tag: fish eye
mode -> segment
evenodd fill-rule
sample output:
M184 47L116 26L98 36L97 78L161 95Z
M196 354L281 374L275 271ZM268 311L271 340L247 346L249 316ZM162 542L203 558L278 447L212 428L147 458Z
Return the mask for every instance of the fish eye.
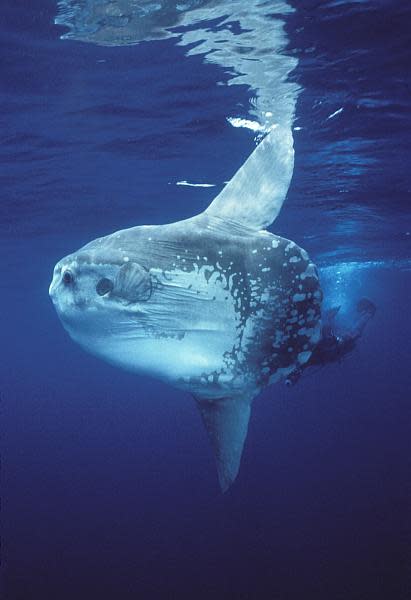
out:
M74 281L74 277L71 271L69 270L65 270L62 277L63 283L66 285L71 285Z
M96 291L98 295L103 296L112 291L112 290L114 286L112 280L111 280L107 278L104 278L100 279L96 286Z

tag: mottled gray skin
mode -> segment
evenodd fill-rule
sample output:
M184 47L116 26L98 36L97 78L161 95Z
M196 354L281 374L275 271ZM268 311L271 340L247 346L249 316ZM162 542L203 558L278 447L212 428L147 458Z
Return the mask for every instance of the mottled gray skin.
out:
M130 264L140 265L150 280L143 282L141 298L135 302L135 283L129 287L134 301L128 303L127 290L123 285L121 299L116 293L116 288L102 300L108 303L121 302L121 310L130 314L127 324L128 336L133 335L135 345L140 339L173 340L184 345L184 339L191 334L204 340L204 347L210 347L208 339L213 340L220 336L219 347L223 347L218 366L190 375L180 376L176 368L176 378L169 374L155 373L176 386L190 391L198 398L218 398L239 395L255 396L262 388L288 374L297 366L306 362L319 338L321 294L317 272L305 251L292 242L264 231L257 231L204 213L185 221L165 225L135 227L95 240L57 264L51 290L64 286L60 275L69 267L75 279L71 293L74 298L74 306L84 310L91 299L81 293L82 270L89 264L98 269L97 279L106 276L107 266L116 271ZM227 328L213 332L203 324L204 313L209 320L222 313L227 310ZM64 308L60 312L57 300L56 307L70 334L70 316ZM229 310L235 313L235 333L228 335ZM148 371L137 364L125 367L138 371ZM203 279L204 289L196 284ZM150 305L157 309L150 313ZM114 336L116 331L110 323Z
M237 476L249 422L252 400L264 387L288 375L307 362L320 336L320 318L321 294L317 272L305 251L290 241L268 233L265 228L275 220L286 196L293 170L293 144L291 131L277 126L268 134L204 213L187 220L166 225L133 227L96 240L59 262L55 267L50 294L62 323L72 338L88 351L122 368L156 377L191 393L195 398L214 451L221 489L226 491Z

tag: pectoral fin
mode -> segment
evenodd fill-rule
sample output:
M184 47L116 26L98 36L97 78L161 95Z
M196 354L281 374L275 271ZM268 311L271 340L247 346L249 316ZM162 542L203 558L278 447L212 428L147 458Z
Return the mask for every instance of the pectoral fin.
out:
M244 444L247 434L251 405L251 398L236 397L217 399L213 401L197 399L198 406L205 426L214 451L221 490L225 492L235 480L238 473Z
M150 274L145 268L138 264L133 262L126 262L119 270L114 283L114 294L119 297L131 302L146 301L150 298L152 291L152 284Z

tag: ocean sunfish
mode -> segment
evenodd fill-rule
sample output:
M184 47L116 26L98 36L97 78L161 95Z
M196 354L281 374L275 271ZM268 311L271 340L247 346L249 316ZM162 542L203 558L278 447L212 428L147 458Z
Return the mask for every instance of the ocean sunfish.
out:
M293 146L291 132L278 126L268 134L222 191L204 212L189 219L165 225L137 226L97 239L57 263L50 288L50 295L62 324L74 341L93 354L124 369L156 377L192 394L198 406L214 451L221 489L225 491L236 478L247 431L252 400L263 388L283 378L307 361L320 337L321 291L317 271L306 252L291 241L269 233L265 229L277 216L287 193L293 170Z

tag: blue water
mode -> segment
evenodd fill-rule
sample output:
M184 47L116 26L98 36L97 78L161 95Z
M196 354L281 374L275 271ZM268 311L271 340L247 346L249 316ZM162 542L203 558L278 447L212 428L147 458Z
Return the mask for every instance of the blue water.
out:
M233 72L177 36L200 29L202 38L225 29L222 16L189 25L169 17L164 26L174 27L175 36L107 46L61 36L70 30L54 23L58 10L56 1L19 2L3 0L0 19L0 180L1 318L2 478L2 590L4 599L166 598L400 600L411 597L410 373L411 345L410 308L411 173L410 44L411 11L404 1L293 1L295 12L267 16L274 23L281 18L286 39L279 54L296 60L294 67L276 88L254 89ZM229 125L228 117L258 121L258 97L264 105L272 96L274 117L288 119L287 109L296 102L293 122L296 157L293 180L283 210L271 230L303 245L318 264L327 305L340 304L345 320L361 295L373 299L378 310L353 354L344 361L304 377L293 389L273 385L256 399L238 481L225 496L219 491L211 449L191 397L154 380L119 371L82 352L66 335L47 296L54 263L93 238L135 224L172 222L202 211L254 148L254 132ZM229 26L240 41L243 32L234 15ZM176 185L180 181L214 184L207 188Z

